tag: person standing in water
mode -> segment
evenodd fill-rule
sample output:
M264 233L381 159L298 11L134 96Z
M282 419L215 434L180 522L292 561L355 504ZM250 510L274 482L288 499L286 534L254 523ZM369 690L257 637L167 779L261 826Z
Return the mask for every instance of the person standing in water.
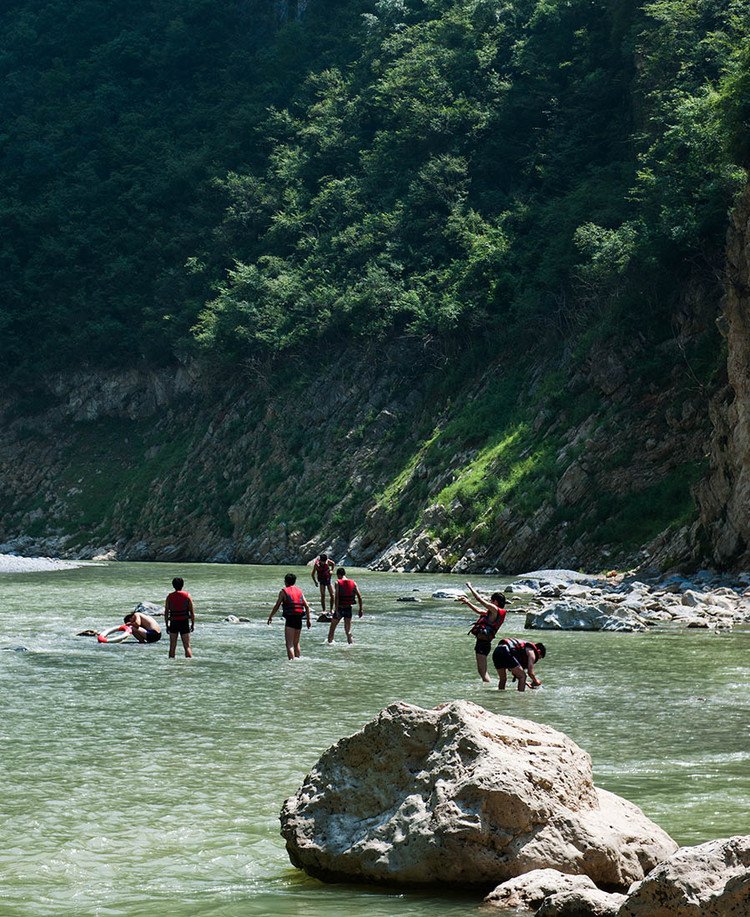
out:
M484 682L490 682L491 679L487 672L487 665L492 640L503 623L506 615L504 594L495 591L488 600L479 594L470 583L466 583L473 596L483 607L479 608L465 596L460 596L459 600L472 609L480 617L468 632L476 636L475 653L478 673Z
M520 639L512 638L502 638L494 650L492 659L498 675L498 690L505 690L508 668L518 683L518 691L525 691L527 677L527 672L531 688L539 687L541 683L534 672L534 666L538 661L546 656L546 649L543 643L534 643Z
M306 613L307 628L311 628L310 608L300 588L296 586L296 575L292 573L287 573L284 579L285 586L281 589L267 623L270 624L279 607L283 606L282 615L285 619L285 640L288 658L292 659L301 657L299 644L301 633L303 617Z
M169 658L174 658L176 654L177 636L181 638L186 658L193 658L190 634L194 631L195 617L193 602L189 593L184 590L184 580L180 577L176 577L171 581L174 591L167 596L165 603L165 625L170 637Z
M327 553L322 553L314 563L311 576L316 586L319 586L321 599L322 611L324 615L326 611L326 589L330 598L330 610L332 614L334 610L334 592L331 584L334 562L328 558Z
M355 597L358 603L359 609L358 617L363 617L363 604L361 594L355 581L346 577L345 568L341 567L337 571L337 581L335 585L335 605L328 635L328 644L333 643L335 631L340 619L344 620L345 633L349 644L353 643L351 632L352 616Z

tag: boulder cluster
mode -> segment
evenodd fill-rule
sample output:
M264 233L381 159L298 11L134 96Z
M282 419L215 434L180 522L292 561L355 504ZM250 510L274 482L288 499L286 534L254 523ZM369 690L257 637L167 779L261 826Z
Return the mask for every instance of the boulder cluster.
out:
M750 623L750 576L736 576L730 583L708 573L689 578L677 575L651 580L614 574L607 577L596 578L564 571L544 571L520 577L506 588L506 592L521 599L526 610L526 628L533 629L642 631L667 625L718 630L731 630L734 625Z
M428 710L404 703L391 704L361 730L325 751L298 791L283 804L280 828L292 863L320 880L472 888L482 892L486 907L514 912L529 911L540 917L745 917L750 911L750 837L738 837L682 849L631 802L594 786L590 756L561 732L532 721L493 714L468 701L457 701Z

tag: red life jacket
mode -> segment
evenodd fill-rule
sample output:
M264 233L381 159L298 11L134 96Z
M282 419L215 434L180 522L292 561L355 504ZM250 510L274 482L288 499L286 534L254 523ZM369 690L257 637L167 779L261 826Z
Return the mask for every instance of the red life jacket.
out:
M185 591L176 591L168 595L167 600L170 611L170 623L176 624L186 622L190 619L190 595Z
M327 560L323 562L320 558L316 561L315 566L319 581L330 581L331 575L331 570Z
M541 657L536 645L528 641L514 638L504 638L499 642L505 643L514 655L514 656L523 668L528 668L528 657L526 651L529 647L534 651L537 662ZM522 652L514 653L520 649Z
M355 601L356 583L352 580L347 578L337 579L338 591L338 603L339 607L352 607Z
M285 617L290 614L303 614L305 609L302 600L303 595L301 589L296 586L289 586L282 589L283 596L282 601L282 605L283 609L282 613Z
M494 638L504 619L504 615L498 609L498 613L494 621L490 621L489 616L489 610L480 616L470 630L469 633L481 638L491 640Z

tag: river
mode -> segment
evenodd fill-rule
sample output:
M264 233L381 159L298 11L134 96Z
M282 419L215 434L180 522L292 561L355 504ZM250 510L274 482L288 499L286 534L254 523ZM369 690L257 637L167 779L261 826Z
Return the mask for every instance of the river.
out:
M502 693L478 681L468 628L474 616L458 603L430 598L435 589L462 586L463 580L449 575L404 575L351 571L365 598L365 617L353 623L354 646L346 645L341 625L334 646L327 645L327 623L302 632L302 660L286 661L281 619L265 624L287 568L225 565L93 564L70 569L1 573L0 682L3 697L0 910L4 917L90 916L101 917L253 917L259 915L337 917L365 907L369 917L456 917L477 912L476 895L446 895L319 883L290 866L279 832L279 809L326 747L362 726L387 704L401 700L427 707L463 697L494 712L530 718L564 731L593 756L595 783L632 801L683 845L735 834L750 834L749 629L720 634L666 629L645 634L599 633L545 633L548 656L538 667L542 691ZM196 605L195 659L167 659L167 643L103 645L77 631L112 627L140 601L162 602L176 573L183 576ZM308 568L293 568L314 610L320 607ZM522 635L524 617L514 602L502 634ZM473 577L487 591L503 583L499 578ZM228 615L249 617L249 623L228 623ZM397 603L404 594L421 598L419 603Z

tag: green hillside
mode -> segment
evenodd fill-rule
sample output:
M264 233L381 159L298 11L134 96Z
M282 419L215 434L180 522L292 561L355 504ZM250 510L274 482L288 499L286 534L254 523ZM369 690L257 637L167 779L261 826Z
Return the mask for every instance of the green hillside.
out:
M697 257L712 259L722 243L728 206L741 178L736 164L747 157L747 6L725 0L654 2L443 0L309 0L305 10L270 0L138 0L114 5L104 0L10 2L0 14L2 262L0 294L3 371L19 381L43 370L79 365L128 364L201 346L226 359L296 347L329 332L335 337L439 336L494 348L500 335L538 334L539 328L668 321L674 271Z
M338 551L368 563L406 532L412 541L391 564L423 564L440 554L443 568L554 562L586 565L630 558L659 535L696 521L693 485L707 473L708 397L722 383L725 358L716 326L729 213L750 167L750 13L740 0L346 0L137 0L117 6L103 0L24 0L0 10L0 363L8 392L0 538L63 538L66 551L116 544L122 557L281 561L333 537ZM141 394L94 377L73 378L72 372L145 371ZM154 368L174 377L153 381Z

